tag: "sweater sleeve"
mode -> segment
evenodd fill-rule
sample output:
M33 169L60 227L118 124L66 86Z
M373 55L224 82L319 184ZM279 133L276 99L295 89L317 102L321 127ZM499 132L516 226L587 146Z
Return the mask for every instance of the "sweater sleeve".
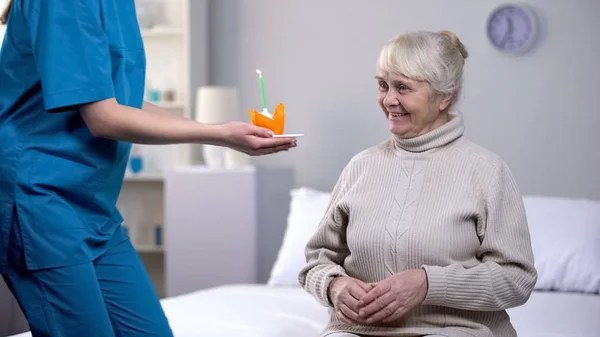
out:
M460 264L453 264L446 266L421 266L426 272L428 280L428 292L424 304L451 307L464 310L485 311L503 310L524 304L532 292L537 279L529 231L523 201L513 177L505 163L501 161L492 177L484 203L485 207L483 222L479 226L481 244L477 254L481 263L471 268L466 268Z
M346 167L340 176L335 186L332 191L331 197L325 213L317 229L307 243L305 250L305 254L307 263L303 269L299 272L299 282L302 287L315 298L321 305L331 307L332 304L328 296L328 291L329 285L332 279L338 276L345 276L346 274L343 264L344 260L349 255L349 251L346 241L347 212L341 202L345 194L347 183L347 175L348 167Z

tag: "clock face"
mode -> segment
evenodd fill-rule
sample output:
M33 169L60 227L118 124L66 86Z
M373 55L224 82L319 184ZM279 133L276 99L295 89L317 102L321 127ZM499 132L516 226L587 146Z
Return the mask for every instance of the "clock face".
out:
M498 8L493 12L488 21L487 33L490 40L495 47L501 50L511 52L521 52L528 48L532 42L535 35L535 23L532 16L529 11L522 7L514 5L508 5Z

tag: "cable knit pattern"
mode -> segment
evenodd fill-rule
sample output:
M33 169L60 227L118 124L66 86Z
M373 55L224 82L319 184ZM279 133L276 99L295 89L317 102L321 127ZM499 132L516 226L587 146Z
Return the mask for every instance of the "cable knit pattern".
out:
M407 245L402 241L407 237L404 235L412 223L415 215L424 174L425 162L413 159L402 161L401 165L401 169L398 173L398 177L396 191L392 208L387 222L386 229L387 239L386 246L390 250L386 257L386 266L389 276L405 269L407 259L405 250L399 248Z
M428 133L412 139L391 138L354 156L342 172L332 194L329 206L316 232L307 244L306 251L307 263L300 273L299 282L319 303L330 308L330 320L322 335L332 332L348 332L369 336L419 336L433 334L448 336L512 337L516 335L505 309L523 304L529 297L537 278L523 203L514 179L505 163L498 156L466 139L462 118L452 114L450 120L442 126ZM378 282L400 271L423 268L428 276L428 293L423 303L397 322L367 326L349 326L342 322L333 310L328 294L329 284L334 277L346 275L368 282Z

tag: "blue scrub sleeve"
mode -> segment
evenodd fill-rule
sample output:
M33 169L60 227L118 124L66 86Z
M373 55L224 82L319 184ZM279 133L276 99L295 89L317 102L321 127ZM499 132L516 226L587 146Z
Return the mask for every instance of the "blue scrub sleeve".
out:
M109 45L101 19L100 1L78 0L34 0L23 3L23 11L31 34L32 50L36 65L40 78L46 111L57 112L75 109L79 105L105 99L111 98L115 96L112 75L112 69Z

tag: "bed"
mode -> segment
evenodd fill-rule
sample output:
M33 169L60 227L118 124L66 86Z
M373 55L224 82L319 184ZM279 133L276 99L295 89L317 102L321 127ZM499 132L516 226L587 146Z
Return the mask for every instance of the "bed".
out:
M219 337L245 336L250 337L317 337L328 320L327 309L321 306L297 284L297 272L304 262L303 252L304 244L313 231L327 204L330 194L306 188L292 190L288 222L267 284L232 284L201 290L161 300L176 337L204 336ZM507 310L520 337L592 337L600 335L600 201L525 196L525 202L539 277L535 290L525 305ZM14 337L25 337L31 334L25 333Z
M163 305L176 337L196 337L200 336L223 337L243 336L248 337L317 337L327 321L327 310L316 303L309 295L299 288L249 284L247 285L232 285L217 287L163 300ZM519 337L591 337L600 336L600 296L570 293L535 291L526 305L508 310ZM16 336L23 337L32 335L25 333Z
M318 336L327 321L327 312L325 308L318 305L309 295L299 288L262 285L231 285L193 293L170 299L164 301L164 307L171 322L176 336L186 337L197 336L228 337L235 336L258 337L273 337L277 336L298 337ZM585 337L600 336L600 296L546 292L534 292L527 305L508 311L520 337Z

